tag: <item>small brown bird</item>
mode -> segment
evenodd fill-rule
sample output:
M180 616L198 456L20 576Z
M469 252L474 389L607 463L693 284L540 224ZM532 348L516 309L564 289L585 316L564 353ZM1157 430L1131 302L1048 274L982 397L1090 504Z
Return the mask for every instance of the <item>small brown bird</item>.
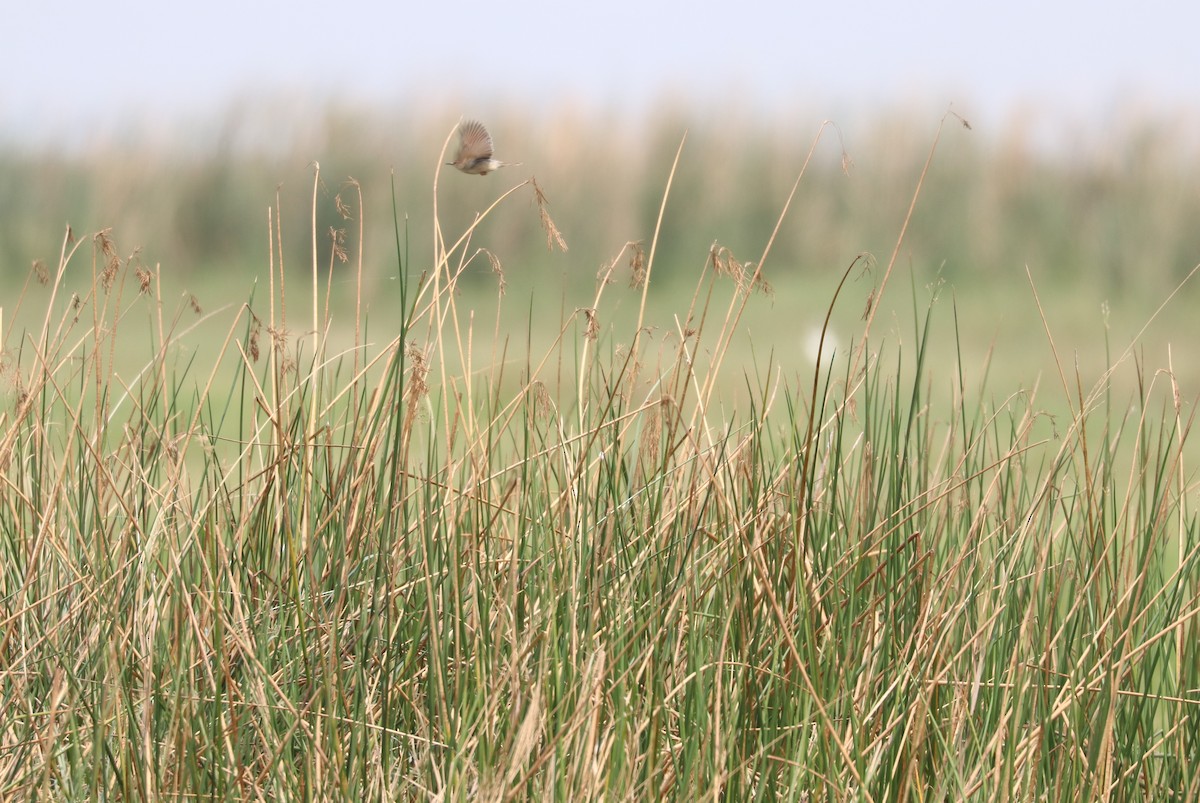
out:
M483 125L479 121L469 120L460 124L459 129L460 144L454 161L447 164L455 167L466 174L484 175L505 166L517 166L522 163L506 163L493 158L493 142L491 136Z

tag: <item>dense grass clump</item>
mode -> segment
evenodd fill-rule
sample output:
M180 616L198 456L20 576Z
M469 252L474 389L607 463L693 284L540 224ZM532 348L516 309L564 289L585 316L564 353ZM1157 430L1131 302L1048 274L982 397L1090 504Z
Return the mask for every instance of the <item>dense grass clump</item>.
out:
M432 263L412 266L403 222L395 215L398 329L373 346L359 297L351 342L333 347L326 261L313 257L311 286L285 290L277 211L271 216L271 284L233 311L167 313L157 272L119 254L108 232L64 241L40 328L5 332L6 401L0 447L0 796L67 800L197 797L269 799L1194 800L1200 795L1199 537L1185 449L1192 419L1169 374L1118 356L1110 369L1134 374L1135 398L1113 398L1110 373L1088 379L1064 367L1059 376L1067 416L1042 413L1041 390L984 392L927 360L931 319L955 312L934 304L902 347L872 335L872 317L897 259L884 263L855 342L796 382L770 364L744 367L725 360L776 241L771 233L753 266L716 244L671 333L651 338L642 322L659 239L631 246L600 277L592 307L557 311L561 332L545 350L495 339L494 360L477 365L473 316L456 291L468 265L502 266L495 254L472 243L495 205L447 239L434 202ZM628 259L641 298L636 325L620 333L604 326L612 279ZM532 178L499 198L528 191L553 248L566 247ZM221 324L210 365L196 358L194 326ZM352 184L337 201L353 233L364 204ZM353 237L335 236L328 262L362 257ZM92 270L91 292L66 298L63 277ZM725 401L730 374L743 384L734 410ZM1164 384L1175 403L1154 406Z

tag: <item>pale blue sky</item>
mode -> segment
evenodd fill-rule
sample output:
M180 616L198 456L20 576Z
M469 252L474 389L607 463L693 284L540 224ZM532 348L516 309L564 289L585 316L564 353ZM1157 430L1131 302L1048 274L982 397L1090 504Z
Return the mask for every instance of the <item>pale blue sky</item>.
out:
M634 110L671 90L699 103L736 96L768 115L799 104L850 109L898 105L912 98L995 116L1027 102L1074 117L1102 116L1131 103L1150 109L1200 108L1200 4L1152 0L1136 3L1017 0L987 4L958 0L798 3L743 0L566 2L444 3L207 0L192 4L169 4L156 0L113 0L102 2L10 2L5 9L5 78L0 84L0 135L22 136L108 128L142 114L154 117L217 107L229 97L279 91L310 99L345 93L357 100L398 103L449 92L470 106L499 98L542 107L563 103Z

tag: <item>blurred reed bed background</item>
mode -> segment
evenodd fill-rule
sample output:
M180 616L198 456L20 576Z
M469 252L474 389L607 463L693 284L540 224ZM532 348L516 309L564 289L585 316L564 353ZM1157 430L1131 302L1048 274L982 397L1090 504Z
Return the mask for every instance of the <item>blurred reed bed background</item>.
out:
M305 274L312 249L312 163L319 162L324 183L316 199L317 247L327 262L329 232L348 227L336 203L347 178L358 180L363 196L364 276L376 321L396 320L380 291L395 280L391 208L394 181L397 210L412 232L411 259L429 262L433 172L460 111L442 104L429 111L331 106L304 115L283 101L242 102L209 119L179 125L133 123L121 134L64 148L11 143L0 150L0 283L8 293L21 286L34 264L54 265L65 226L81 233L109 229L121 253L160 266L168 289L192 294L205 309L243 299L267 268L267 209L278 201L284 222L279 232L292 269ZM990 365L1005 381L1032 383L1049 358L1028 277L1052 311L1060 347L1078 351L1083 365L1103 369L1107 348L1128 342L1200 259L1200 122L1190 118L1148 119L1129 113L1104 130L1061 128L1051 142L1042 119L1018 116L986 129L955 126L941 137L898 255L898 265L921 294L936 286L960 307L959 332L969 354ZM501 322L506 333L526 330L528 303L586 307L599 272L630 242L646 242L653 232L667 169L685 131L687 137L658 244L656 280L649 299L654 324L669 325L679 287L691 287L715 243L743 262L755 259L824 121L812 114L775 119L732 105L727 114L665 102L657 114L636 118L590 109L498 113L486 119L501 149L525 166L491 177L444 176L439 211L446 232L463 231L492 199L528 175L536 176L571 251L548 253L542 232L511 206L483 221L472 241L500 256L511 316ZM941 117L895 109L824 129L764 272L775 293L754 303L758 349L802 353L840 271L861 253L874 263L889 261ZM1165 343L1186 324L1200 291L1189 286L1145 334L1143 345L1165 359ZM499 277L482 265L465 272L461 286L468 303L492 297ZM873 287L869 273L851 286L852 303L837 311L835 330L850 331ZM1197 387L1200 361L1177 353L1174 367L1186 387ZM911 323L911 304L902 300L887 312ZM333 265L334 304L346 284Z
M432 177L442 143L466 109L437 113L329 107L314 118L268 104L246 103L200 123L141 127L69 147L0 142L0 256L9 283L35 258L47 259L65 222L84 232L109 227L181 277L260 270L265 211L277 187L285 207L308 210L310 164L317 160L328 183L318 222L340 225L332 200L341 176L360 179L368 209L390 207L389 171L393 171L401 207L417 230L427 231ZM999 126L943 138L906 240L916 271L960 282L1003 282L1027 263L1041 279L1098 287L1111 294L1138 289L1153 297L1170 288L1189 271L1199 250L1197 173L1200 169L1200 121L1182 116L1175 120L1130 118L1104 131L1065 129L1047 143L1044 123L1016 116ZM660 249L667 275L694 268L694 233L714 236L738 253L762 243L823 121L816 115L769 119L760 113L724 114L681 107L644 119L579 110L537 114L503 113L486 119L500 145L526 162L519 173L536 175L555 203L560 227L589 262L591 268L626 241L645 238L654 222L667 168L684 131L689 135ZM776 272L827 273L857 251L888 252L941 115L883 110L874 119L841 121L819 146L777 247L788 259ZM449 229L470 221L477 203L519 177L511 173L488 181L447 183L442 208ZM537 233L495 221L483 230L514 260L539 265L545 262ZM306 244L310 232L292 225L288 245ZM388 214L367 221L369 235L391 226ZM367 266L385 271L389 255L372 254Z

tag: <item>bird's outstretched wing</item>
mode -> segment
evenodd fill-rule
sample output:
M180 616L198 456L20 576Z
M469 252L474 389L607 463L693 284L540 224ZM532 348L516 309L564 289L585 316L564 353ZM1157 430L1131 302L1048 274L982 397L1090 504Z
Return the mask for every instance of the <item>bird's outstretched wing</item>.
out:
M486 129L480 122L473 120L462 122L459 129L460 145L456 162L466 161L468 162L480 159L490 159L493 154L493 144L491 136Z

